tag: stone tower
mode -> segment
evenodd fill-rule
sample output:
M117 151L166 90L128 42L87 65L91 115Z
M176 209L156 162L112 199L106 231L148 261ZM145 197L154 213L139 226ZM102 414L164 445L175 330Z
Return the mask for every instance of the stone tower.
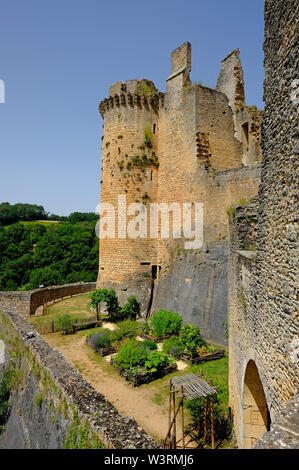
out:
M197 84L192 84L189 77L191 66L191 45L187 41L171 53L171 71L166 83L166 93L158 92L152 82L147 80L131 80L124 83L118 82L110 88L109 97L100 103L100 112L103 118L102 169L101 204L105 203L108 211L101 219L113 228L111 220L115 219L116 230L113 238L101 238L106 228L102 225L100 245L99 287L114 287L122 304L129 295L135 295L142 304L142 315L150 315L153 311L164 308L179 312L185 321L200 326L203 336L219 343L225 342L223 324L227 316L227 210L232 204L257 194L260 173L259 164L261 157L259 148L261 111L247 107L245 103L243 75L238 50L232 52L223 62L216 90ZM197 203L203 204L203 245L196 249L186 248L183 221L183 207L187 204L193 209ZM136 238L128 235L136 210L140 218L147 216L147 228ZM157 236L152 237L149 222L153 204L157 205ZM135 204L124 220L124 210L118 209L119 201L123 204ZM162 219L166 215L170 229L169 236L165 236ZM174 219L179 222L177 233L172 230ZM139 206L142 202L143 207L141 212Z
M101 201L111 204L115 210L115 237L101 240L100 247L100 263L98 284L107 287L116 287L121 303L130 295L138 293L143 305L143 309L147 309L151 290L152 266L156 264L157 248L154 240L148 240L146 232L143 238L136 240L126 236L126 227L127 223L126 206L136 204L131 208L138 213L141 203L148 208L149 202L157 200L158 174L159 161L157 156L158 140L157 136L159 115L159 110L163 103L163 94L158 92L152 82L148 80L129 80L124 83L118 82L110 87L109 98L104 100L100 105L100 112L103 118L102 165Z

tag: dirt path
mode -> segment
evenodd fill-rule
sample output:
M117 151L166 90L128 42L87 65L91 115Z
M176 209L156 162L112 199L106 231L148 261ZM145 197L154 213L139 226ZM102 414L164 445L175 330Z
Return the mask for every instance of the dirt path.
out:
M168 429L168 405L167 378L161 379L150 384L143 385L137 388L132 388L108 363L105 359L98 356L85 344L85 335L78 333L70 338L59 333L44 335L50 345L61 351L68 361L74 365L86 380L92 384L94 388L100 392L124 415L135 418L139 425L156 439L160 441L164 439ZM180 420L177 427L178 438L181 438L180 424Z

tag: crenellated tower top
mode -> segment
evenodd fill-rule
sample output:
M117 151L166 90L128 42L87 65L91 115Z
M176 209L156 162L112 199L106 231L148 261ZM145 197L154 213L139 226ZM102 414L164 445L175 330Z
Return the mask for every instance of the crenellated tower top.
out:
M138 78L124 82L117 82L110 87L109 92L109 97L102 100L99 106L99 111L102 117L104 117L104 113L108 110L115 107L126 106L132 107L136 106L140 108L144 107L148 109L151 108L156 111L164 105L164 94L158 91L152 81L145 79L138 80Z

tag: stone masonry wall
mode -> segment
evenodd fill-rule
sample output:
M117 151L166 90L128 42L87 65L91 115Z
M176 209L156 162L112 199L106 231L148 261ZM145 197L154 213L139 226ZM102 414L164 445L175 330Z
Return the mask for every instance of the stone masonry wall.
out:
M161 218L158 222L158 239L148 238L137 238L100 239L100 260L98 286L115 288L122 304L129 295L135 295L142 304L142 314L147 315L159 308L171 308L182 314L184 321L191 321L205 330L208 338L223 343L223 324L227 316L227 211L231 205L257 195L260 173L257 156L247 168L242 164L243 142L236 136L235 106L231 107L229 97L221 90L213 90L190 82L189 75L191 68L191 45L185 42L171 54L171 73L167 80L166 94L159 93L151 82L144 80L131 80L124 83L118 82L110 88L109 97L100 104L100 110L104 123L104 131L102 149L102 169L101 202L110 203L116 206L118 194L127 194L127 204L138 201L145 204L149 216L149 203L178 204L182 213L183 204L203 203L203 250L190 254L185 248L185 240L183 233L176 239L170 230L169 238L162 239ZM132 154L139 153L144 140L145 125L150 125L153 132L153 150L159 162L148 168L128 167ZM232 56L239 73L233 70L221 76L222 89L228 79L233 89L235 103L246 105L241 98L242 69L238 56L235 52ZM192 278L188 285L189 302L184 302L185 278ZM206 245L211 245L211 258L206 262ZM152 278L152 267L157 267L157 279ZM185 275L180 275L180 267L183 262ZM173 214L170 209L169 220L172 228ZM153 108L151 102L152 96L156 104ZM203 262L197 262L198 256L202 258ZM143 193L149 197L141 198Z
M230 401L235 418L235 430L239 444L243 446L243 398L244 376L247 364L250 359L255 362L265 394L271 422L275 422L279 417L281 410L298 390L298 304L296 298L296 278L298 254L296 237L298 206L297 192L298 184L298 80L299 62L298 51L299 29L298 25L299 5L297 1L265 0L265 36L264 45L266 73L264 95L266 104L262 124L262 149L263 153L261 182L258 200L256 234L256 255L243 269L250 273L242 280L240 273L238 246L241 236L240 215L236 215L234 220L235 226L231 228L230 297L229 329L230 373ZM245 282L242 298L237 300L243 283Z

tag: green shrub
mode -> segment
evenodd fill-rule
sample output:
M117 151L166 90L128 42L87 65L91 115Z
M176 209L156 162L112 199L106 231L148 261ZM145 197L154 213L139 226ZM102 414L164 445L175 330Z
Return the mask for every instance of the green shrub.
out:
M140 308L141 304L137 300L135 296L130 296L132 297L129 297L125 305L121 308L120 313L121 318L126 319L132 320L136 320L137 317L140 316Z
M175 357L176 358L180 358L184 350L184 346L180 339L178 337L174 336L170 338L165 340L163 344L163 352L170 355Z
M65 332L68 332L72 330L72 319L71 315L67 314L62 314L64 315L59 315L54 321L55 329L57 330L61 330Z
M37 407L41 407L41 405L43 401L44 398L42 393L40 393L36 395L34 401L34 402Z
M199 328L194 326L190 324L186 324L181 328L180 337L181 341L191 356L195 356L197 351L197 348L201 347L206 346L206 342L203 339L200 332Z
M145 363L145 368L150 370L151 372L155 372L158 370L160 370L169 365L174 364L175 360L176 359L172 358L163 352L159 351L154 351L150 352Z
M168 335L178 334L180 330L182 322L182 317L177 313L165 310L161 310L153 314L151 318L151 326L156 337L160 338L161 337Z
M113 340L118 341L119 341L124 338L134 339L138 334L141 328L141 324L137 322L130 320L125 320L117 323L117 329L112 332L112 336Z
M105 348L109 347L111 344L111 331L108 329L102 329L98 334L95 345L96 347Z
M138 366L143 366L146 359L146 354L140 347L139 342L132 340L130 340L122 344L117 354L114 359L115 364L122 369L129 369L134 367Z

